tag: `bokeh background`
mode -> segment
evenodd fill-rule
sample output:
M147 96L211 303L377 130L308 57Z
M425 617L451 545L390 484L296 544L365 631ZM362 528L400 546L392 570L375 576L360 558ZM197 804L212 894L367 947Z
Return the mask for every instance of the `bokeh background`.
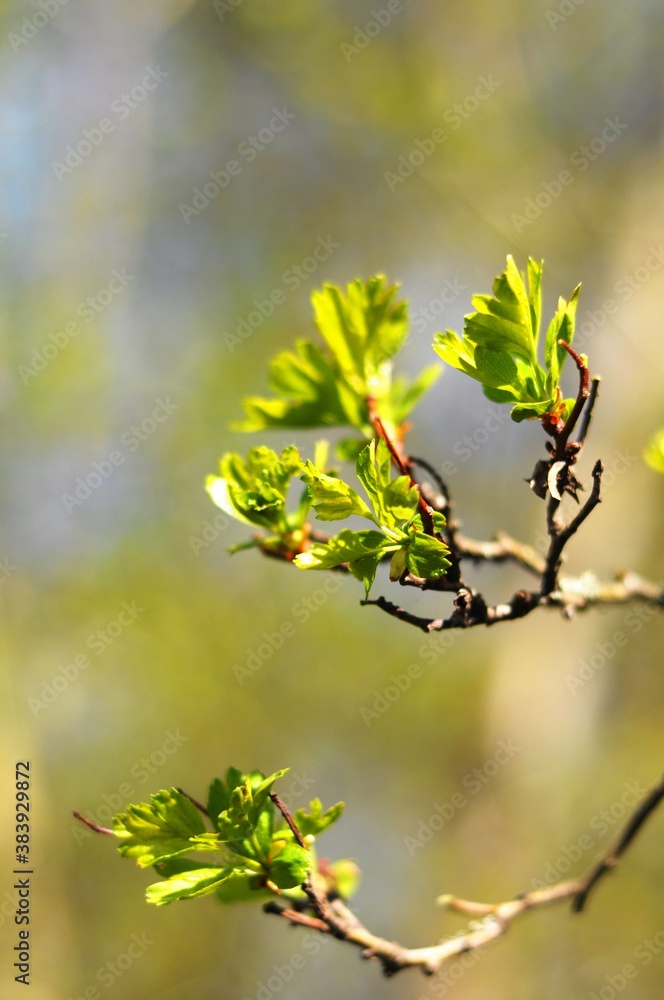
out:
M245 533L217 516L202 486L223 451L259 443L229 429L245 394L264 391L268 357L311 331L309 295L319 284L385 272L412 302L413 334L401 363L412 374L431 360L431 335L445 325L459 330L472 292L488 290L506 255L545 257L545 309L583 280L579 342L604 380L581 476L600 455L607 466L605 501L569 549L566 570L633 568L661 580L663 482L642 463L642 447L662 418L664 256L663 9L655 0L621 4L547 0L470 3L229 0L91 3L41 0L2 5L2 315L3 574L2 799L11 816L14 760L31 758L33 771L33 1000L109 996L117 1000L359 996L367 998L584 998L611 994L625 963L638 970L621 995L652 1000L660 995L664 966L662 815L645 828L620 874L603 884L583 918L558 908L526 918L507 938L436 982L411 972L387 982L349 947L314 940L249 907L221 908L211 898L157 910L142 901L150 876L117 857L111 843L76 829L72 807L104 822L112 808L164 786L182 785L198 797L227 766L294 769L282 786L295 807L312 796L348 802L347 816L320 844L323 854L355 857L365 874L356 909L375 932L413 945L431 943L463 926L433 905L440 892L496 901L587 865L662 766L661 619L620 607L567 621L545 613L493 631L473 630L443 651L414 630L359 605L360 587L351 580L326 596L322 576L297 572L255 554L227 555ZM450 484L466 531L481 538L501 528L538 542L544 509L524 483L544 445L538 427L495 423L480 387L449 370L417 413L409 447L437 464L453 462ZM0 969L4 996L23 995L13 981L12 827L3 824ZM411 663L423 670L410 689L367 724L367 712ZM237 671L287 621L295 632L242 684ZM487 593L498 600L524 582L523 574L505 568L480 572ZM237 344L238 327L277 289L284 300ZM268 444L311 446L312 436L269 434ZM501 740L519 748L500 769L491 765ZM474 793L466 776L476 768L494 774ZM411 608L433 611L440 604L408 592ZM67 500L94 471L89 497ZM243 143L260 133L262 147L252 158ZM311 254L325 244L330 254L313 268ZM267 134L276 110L288 124Z

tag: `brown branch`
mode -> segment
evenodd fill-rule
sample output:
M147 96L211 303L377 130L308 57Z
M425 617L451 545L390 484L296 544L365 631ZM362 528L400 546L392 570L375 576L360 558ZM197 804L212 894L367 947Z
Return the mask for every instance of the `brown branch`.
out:
M204 815L208 817L210 816L208 809L200 802L182 788L178 786L177 791L184 796Z
M379 960L385 976L391 976L407 968L420 968L425 975L434 975L450 959L482 947L505 934L515 919L530 911L570 900L574 912L580 912L601 879L615 869L620 858L664 796L664 775L658 783L652 788L602 854L584 875L544 888L522 893L512 899L494 904L465 900L449 895L438 897L439 904L454 912L471 917L472 921L466 930L433 946L412 949L376 936L365 927L341 899L326 900L326 916L322 916L318 904L312 903L318 917L308 918L298 911L271 903L265 907L266 912L277 914L293 924L302 924L324 933L331 933L338 938L362 949L362 958Z
M469 628L482 625L489 626L525 617L537 608L557 608L567 617L595 606L604 605L608 606L639 602L664 609L664 585L647 580L637 574L630 572L618 575L614 581L601 582L588 573L581 578L562 577L559 581L557 590L546 595L531 591L517 591L507 603L490 606L485 605L480 595L469 591L471 608L465 616L456 611L448 618L426 618L417 616L381 597L362 601L362 605L374 605L391 616L419 628L426 633L456 628ZM502 559L504 554L498 553L497 558Z
M72 810L74 817L95 832L106 835L114 835L114 831L112 829L106 828L92 822L85 817L77 810Z
M557 343L564 348L574 361L579 373L579 388L576 400L568 418L556 440L556 457L564 460L567 443L579 417L590 395L589 382L589 371L586 361L565 341L561 339Z
M533 548L515 539L503 532L498 532L492 540L486 541L472 539L461 534L457 534L457 540L458 550L461 556L477 563L482 562L514 562L538 576L544 573L546 566L545 558Z
M619 860L634 839L645 822L664 797L664 775L649 791L625 825L618 833L583 879L584 885L574 899L573 908L575 912L581 912L590 894L600 879L614 870L619 865Z
M583 412L578 436L576 440L580 445L584 444L588 433L596 401L599 393L601 379L599 375L592 378L589 397L587 405Z
M589 498L578 513L567 526L558 530L551 535L549 548L545 558L546 568L542 578L541 592L544 597L556 589L559 570L562 562L563 549L569 540L576 532L592 511L601 501L601 479L603 471L602 463L598 459L592 471L593 481L593 487Z

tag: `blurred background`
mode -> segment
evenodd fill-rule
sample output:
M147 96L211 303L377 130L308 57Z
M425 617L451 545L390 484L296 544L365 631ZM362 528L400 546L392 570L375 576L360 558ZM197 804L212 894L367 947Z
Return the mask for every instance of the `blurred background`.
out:
M492 631L474 630L444 646L360 603L361 585L348 579L332 594L325 575L300 573L251 552L230 557L226 549L246 536L214 509L202 486L223 451L261 443L228 429L247 393L264 393L269 356L312 331L309 296L317 286L385 272L411 302L412 335L401 362L410 375L432 360L431 339L437 328L460 329L473 292L487 292L507 253L545 258L545 312L583 280L578 341L604 382L580 476L587 482L596 456L606 463L604 502L569 548L566 571L632 569L661 580L663 482L641 460L642 447L663 418L661 304L664 293L663 9L655 0L616 5L549 0L472 3L229 0L91 3L41 0L2 4L2 134L0 249L3 264L2 499L2 802L12 816L15 760L33 761L32 1000L317 997L495 999L611 997L627 963L637 970L619 989L630 999L659 997L664 966L662 814L643 830L622 871L603 885L581 918L561 907L530 916L501 942L430 982L413 971L388 982L350 948L293 930L251 906L223 909L212 898L155 910L142 901L151 876L118 857L112 843L75 826L73 807L103 824L122 804L176 784L203 798L209 780L228 768L292 769L282 788L290 803L347 801L347 816L319 844L323 855L355 858L364 874L357 912L377 934L412 945L432 943L464 925L433 905L440 892L493 901L585 869L662 767L661 619L630 607L592 612L570 623L545 612ZM446 470L465 531L480 538L502 528L538 545L545 508L523 482L544 450L539 427L511 425L471 381L449 369L416 414L409 448ZM0 971L9 996L22 995L13 980L12 823L1 833ZM475 572L489 596L498 601L526 582L522 573L504 568ZM408 592L409 608L444 614L445 603ZM308 451L312 436L271 434L262 439L276 449L293 440ZM413 664L420 677L393 702L395 681Z

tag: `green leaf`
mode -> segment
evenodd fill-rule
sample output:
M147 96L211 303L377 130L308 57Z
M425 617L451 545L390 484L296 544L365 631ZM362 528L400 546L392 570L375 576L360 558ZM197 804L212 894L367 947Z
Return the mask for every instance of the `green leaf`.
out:
M407 550L406 559L407 567L414 576L426 579L436 579L443 575L451 564L447 557L449 550L445 543L431 536L416 531L412 536Z
M541 317L541 282L543 266L543 261L538 262L529 257L527 264L529 295L528 294L531 319L531 327L536 345L539 337Z
M376 512L381 510L383 493L390 483L391 477L391 457L385 441L381 438L376 446L374 439L364 448L358 457L356 465L356 475L364 487Z
M206 488L214 503L231 516L245 523L279 532L287 532L291 527L285 513L286 497L292 478L300 474L302 467L302 462L297 448L293 446L286 447L279 456L272 449L263 446L250 449L245 460L237 453L227 452L220 461L220 476L209 476L206 481Z
M475 351L474 358L478 377L485 385L498 389L502 389L518 385L519 377L517 365L509 353L487 349L478 346Z
M296 556L294 562L297 567L303 569L330 569L347 563L351 573L365 584L365 594L368 594L375 577L377 566L383 557L395 548L395 543L378 531L366 530L355 532L345 529L337 535L331 538L325 543L314 543L309 550Z
M297 555L294 561L296 566L303 569L329 569L347 563L352 564L355 560L360 559L368 555L376 555L380 556L392 545L380 531L367 529L355 532L345 528L338 535L334 536L324 543L314 543L309 550Z
M162 790L152 795L150 803L143 803L127 806L126 811L115 816L113 820L113 832L122 842L118 849L122 855L135 858L141 867L151 866L156 860L195 850L207 850L218 849L209 836L205 839L205 827L200 814L192 802L174 787L170 790Z
M465 317L464 332L471 341L491 350L515 352L528 361L536 362L537 334L533 326L530 296L512 256L508 254L506 270L494 280L493 296L477 295L471 300L477 311ZM541 264L537 282L537 289L532 291L539 295L539 282L541 275Z
M545 341L545 359L549 374L549 391L554 394L559 382L561 372L568 355L567 351L557 343L560 339L565 340L571 346L574 337L575 327L575 320L581 286L579 285L574 290L568 301L559 297L557 310L552 319L547 330Z
M216 898L222 903L226 905L239 902L251 902L274 898L274 892L264 886L264 877L240 871L234 869L228 877L221 882L215 890Z
M311 836L316 837L335 822L341 815L346 805L341 801L323 812L322 803L318 797L310 802L309 811L303 808L297 810L294 815L295 822L303 837Z
M269 381L276 397L269 399L252 396L244 400L246 419L234 425L238 430L259 431L269 428L313 428L350 425L368 439L373 433L366 399L371 395L378 406L386 426L397 429L437 376L436 369L428 368L410 384L405 378L392 382L392 359L404 343L407 333L407 311L405 302L396 300L397 286L388 284L384 276L380 275L363 282L357 279L344 289L328 284L312 295L315 319L327 349L323 351L309 341L297 341L294 351L281 352L271 363Z
M407 553L406 548L399 548L393 555L390 564L389 578L393 582L399 580L407 568Z
M278 855L271 861L269 869L269 879L281 889L290 889L303 884L311 867L311 853L295 843L288 843Z
M216 867L210 868L201 868L179 874L149 886L146 891L146 901L155 905L162 906L178 900L195 898L215 892L224 881L233 873L232 869Z
M664 428L660 428L652 437L644 450L643 455L645 462L655 471L664 474Z
M278 395L274 400L251 396L243 401L247 419L230 425L237 430L253 432L273 428L315 428L337 426L358 426L366 416L366 409L361 400L339 381L339 372L331 359L326 358L317 346L310 342L302 340L295 343L295 352L285 351L276 356L270 364L270 386Z
M288 769L278 771L266 778L258 771L244 776L230 768L227 777L229 793L228 805L218 816L217 825L220 840L230 845L234 851L256 858L266 853L272 833L273 823L272 803L269 799L269 793L275 781L284 775ZM253 847L245 843L255 837ZM238 776L244 780L237 781ZM267 817L262 816L267 811Z
M575 288L569 300L559 299L557 311L548 327L545 342L546 372L537 361L537 349L541 318L541 284L543 264L528 258L528 287L509 255L505 271L494 280L493 296L478 295L472 298L477 311L465 317L463 339L451 330L435 335L434 348L445 362L481 382L486 396L494 402L515 404L510 416L517 422L549 413L560 415L561 391L559 385L560 372L568 353L557 344L560 338L571 344L580 288Z
M377 444L373 441L362 451L357 461L356 472L371 501L377 520L389 528L394 528L411 519L417 509L419 501L419 493L408 476L401 476L391 481L391 457L385 441L381 438Z
M319 470L309 460L301 477L309 489L312 504L319 519L326 520L337 520L346 518L354 514L371 519L371 514L368 507L358 494L347 484L343 480L327 475Z
M393 357L403 345L407 335L407 311L405 302L394 302L398 287L387 285L385 277L380 275L364 283L357 280L348 285L345 295L338 287L328 284L312 295L316 323L321 334L348 380L364 390L368 379L385 361Z
M207 803L206 807L213 826L218 832L218 815L229 806L229 793L227 787L221 779L215 777L209 786Z

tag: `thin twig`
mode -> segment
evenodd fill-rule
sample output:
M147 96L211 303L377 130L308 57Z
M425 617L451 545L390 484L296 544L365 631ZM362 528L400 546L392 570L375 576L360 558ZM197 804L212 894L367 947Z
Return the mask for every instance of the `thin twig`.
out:
M578 444L583 445L587 436L589 429L595 404L599 393L601 378L599 375L592 378L588 403L583 412L577 440Z
M544 597L556 589L559 569L561 565L563 549L569 540L576 532L592 511L601 501L601 479L603 471L602 463L599 459L592 470L593 487L590 495L583 506L569 524L552 535L546 558L546 568L542 578L541 592Z
M193 805L204 815L208 817L210 816L208 809L191 795L182 788L178 787L177 790L179 792L192 802Z
M582 880L585 884L574 899L573 908L575 912L581 912L591 892L602 877L614 870L618 866L620 858L632 842L642 826L664 797L664 776L652 787L623 828L611 842L605 851Z
M566 445L590 394L589 385L589 371L586 361L565 341L561 339L557 343L564 348L574 361L579 373L579 388L576 400L568 418L556 440L556 457L564 460Z
M570 900L574 912L580 912L601 879L614 870L620 858L664 796L664 776L649 792L599 858L583 876L520 894L496 905L461 899L451 895L439 897L438 903L452 911L473 918L466 930L433 946L411 949L376 936L363 925L345 903L339 899L327 900L326 917L321 917L320 906L313 904L317 917L307 919L298 911L271 903L265 907L266 911L280 916L293 924L304 924L323 933L331 933L338 938L362 949L362 958L379 960L385 976L392 976L404 969L418 967L426 975L434 975L450 959L482 947L505 934L516 918L530 911Z
M86 818L78 810L73 810L74 817L95 832L106 835L114 835L114 831L112 829L106 828L94 823Z

